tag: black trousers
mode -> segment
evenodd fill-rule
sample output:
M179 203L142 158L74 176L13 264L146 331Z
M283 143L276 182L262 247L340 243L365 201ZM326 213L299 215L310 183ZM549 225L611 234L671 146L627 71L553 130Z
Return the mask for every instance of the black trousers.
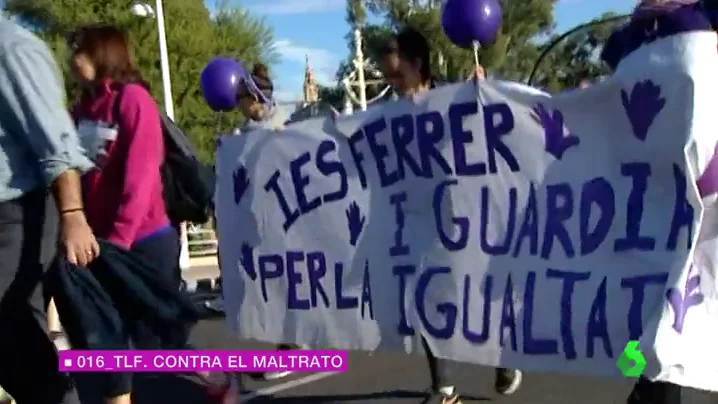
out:
M130 249L141 256L157 270L159 275L168 283L179 289L179 282L176 271L178 267L179 253L179 238L173 228L169 228L136 242ZM132 392L133 374L129 373L84 373L76 376L80 385L83 403L101 403L103 398L115 397ZM170 335L166 341L154 333L140 321L128 325L132 327L129 331L131 335L131 345L136 349L161 349L169 346L174 348L186 346L188 335Z
M445 359L439 359L433 354L425 338L422 336L421 338L423 346L426 352L431 381L431 387L436 392L439 388L453 386L453 384L449 379L449 361Z
M43 190L29 193L19 199L0 203L0 385L20 404L80 403L69 376L58 371L58 358L56 350L48 335L42 284L44 275L57 253L58 217L55 205L51 196Z
M645 378L641 377L634 387L627 401L627 404L680 404L681 400L682 390L681 386L664 382L652 382Z
M180 243L179 235L174 227L170 227L157 234L148 237L137 242L132 246L131 250L141 256L155 267L161 277L175 290L179 290L181 281L181 273L179 267ZM169 347L176 348L186 346L188 335L171 335L164 341L159 337L151 333L140 324L136 329L131 330L133 345L139 349L159 349Z

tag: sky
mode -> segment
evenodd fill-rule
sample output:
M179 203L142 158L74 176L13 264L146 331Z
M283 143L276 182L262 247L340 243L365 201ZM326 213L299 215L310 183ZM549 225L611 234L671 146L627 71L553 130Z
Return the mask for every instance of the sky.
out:
M346 0L233 0L232 4L248 10L257 17L263 18L274 29L275 51L279 58L278 63L272 67L277 99L284 101L295 101L301 99L306 55L318 81L322 85L333 85L338 64L345 59L350 52L344 37L351 29L345 21L345 10ZM625 13L629 12L635 2L631 0L560 0L555 9L557 31L562 32L598 16L607 11ZM215 0L206 0L208 8L212 9Z

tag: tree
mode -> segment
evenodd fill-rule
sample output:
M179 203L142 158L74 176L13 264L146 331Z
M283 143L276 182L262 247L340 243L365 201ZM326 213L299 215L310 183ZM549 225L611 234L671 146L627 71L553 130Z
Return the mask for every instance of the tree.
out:
M344 107L344 89L339 87L327 87L319 85L318 87L319 97L320 101L329 104L334 108L340 112Z
M501 0L503 11L502 27L496 41L480 50L481 64L493 75L512 80L526 80L532 66L531 62L538 55L537 40L549 33L553 26L553 10L556 0L529 0L521 1ZM427 38L433 51L432 70L448 81L464 80L472 73L474 61L473 54L470 50L461 49L452 44L444 34L440 19L442 1L435 0L369 0L366 7L373 13L384 18L383 25L394 30L400 29L405 26L411 26L422 32Z
M619 14L608 12L593 20L570 30L564 34L552 36L545 44L540 47L541 52L547 52L545 57L538 69L534 83L549 90L559 90L577 87L582 80L594 80L599 77L610 73L610 69L600 60L599 56L603 45L617 25L625 21Z
M214 150L215 115L202 99L199 87L199 76L202 68L215 55L231 56L247 62L262 60L269 62L274 61L271 52L272 33L263 21L254 19L243 11L229 7L224 3L220 4L215 17L211 17L202 0L174 0L165 4L165 21L174 106L177 120L197 145L202 158L208 160L212 158ZM31 27L51 46L66 73L68 54L65 42L65 35L80 24L107 22L123 27L129 34L136 63L151 86L153 94L161 106L163 97L156 22L153 18L141 18L131 13L130 8L136 2L131 0L7 0L5 10ZM75 89L73 83L68 79L68 89L71 94ZM237 113L232 113L231 119L238 118Z
M391 34L390 28L380 25L366 25L367 12L363 4L365 0L347 0L346 19L351 27L361 27L363 45L362 49L365 53L365 61L369 62L363 73L367 79L375 79L374 73L378 71L374 62L379 58L378 51ZM354 69L355 39L353 29L345 37L349 51L348 59L340 63L336 73L336 79L339 84L335 87L326 87L320 86L319 91L321 100L330 104L338 110L344 109L345 89L342 80L348 76ZM386 84L371 84L366 87L366 98L370 100L380 94Z
M381 22L374 24L356 24L361 28L365 38L364 53L373 58L377 58L377 51L390 34L406 26L410 26L422 32L427 38L432 49L432 71L442 79L452 82L464 80L473 73L474 59L472 50L461 49L452 44L445 35L440 20L442 0L367 0L361 6L369 13L380 18ZM527 80L539 56L559 35L553 32L554 24L553 11L557 0L528 0L522 1L500 0L503 8L503 18L501 30L495 42L480 49L480 61L491 77L523 82ZM535 83L549 90L559 90L575 87L581 79L593 79L609 72L597 57L603 44L618 20L609 23L593 24L571 35L551 50L543 62ZM350 60L340 66L338 77L347 73ZM597 20L615 17L615 13L606 13ZM357 6L355 0L348 0L349 9ZM349 16L362 14L349 12Z
M264 20L254 18L247 11L230 6L228 2L223 2L218 5L211 25L212 29L208 39L210 45L203 58L198 57L193 60L193 71L188 74L187 78L193 82L187 86L194 94L187 100L190 105L183 112L180 118L185 125L191 124L194 132L199 135L194 138L205 159L211 159L214 153L215 135L218 120L217 115L206 104L202 98L199 85L200 71L212 56L220 55L239 59L248 69L256 62L271 64L276 61L276 55L272 50L273 37L272 32ZM223 122L235 123L243 119L239 110L224 113ZM176 95L175 99L180 101Z

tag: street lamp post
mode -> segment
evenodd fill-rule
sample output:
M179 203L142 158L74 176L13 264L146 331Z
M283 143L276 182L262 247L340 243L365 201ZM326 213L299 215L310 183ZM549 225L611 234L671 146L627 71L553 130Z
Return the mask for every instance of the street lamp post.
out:
M371 100L367 100L367 86L385 83L381 73L372 67L372 63L364 57L362 44L363 40L360 28L356 27L354 30L354 43L355 47L353 63L354 69L346 76L341 81L345 89L344 108L344 114L349 115L353 113L353 103L357 103L362 111L366 110L369 103L371 103L382 97L389 91L390 87L386 86L380 93ZM373 77L367 80L365 74L366 68L372 68L369 71ZM358 96L354 91L354 87L358 87Z
M169 63L165 26L163 6L162 0L156 0L155 4L158 32L161 69L164 95L164 101L166 113L170 119L175 120L174 112L171 83Z
M363 111L367 110L366 88L365 71L364 73L365 64L363 51L361 30L357 27L354 29L355 49L355 56L354 65L358 75L359 97L359 102L361 110Z
M155 0L155 5L154 10L148 3L137 3L132 6L131 11L135 14L143 17L152 16L156 17L159 42L160 61L163 90L164 106L166 114L170 119L175 120L169 63L163 5L162 0ZM189 269L189 254L187 230L186 223L181 223L180 228L181 248L179 264L182 269Z

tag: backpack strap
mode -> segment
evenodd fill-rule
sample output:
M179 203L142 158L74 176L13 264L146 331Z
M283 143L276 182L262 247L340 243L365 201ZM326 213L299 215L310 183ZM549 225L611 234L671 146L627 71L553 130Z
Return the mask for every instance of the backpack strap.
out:
M119 126L120 108L124 87L124 85L116 85L117 93L113 102L112 113L112 120L114 124Z

